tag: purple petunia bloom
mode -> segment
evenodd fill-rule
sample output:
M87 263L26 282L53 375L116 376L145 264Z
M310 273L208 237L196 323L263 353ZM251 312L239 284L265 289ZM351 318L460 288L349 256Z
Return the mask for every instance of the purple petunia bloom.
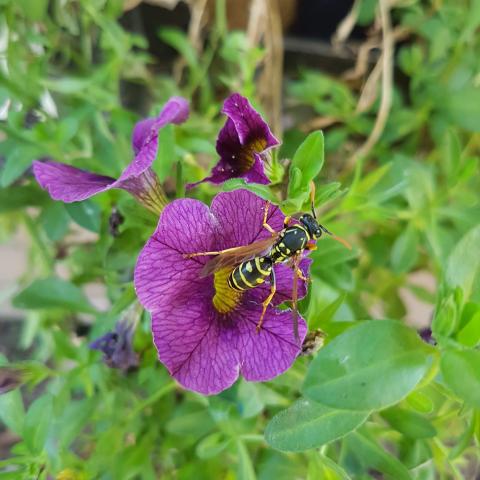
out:
M138 366L138 357L133 348L132 342L135 327L133 323L126 320L118 321L113 332L108 332L101 337L95 340L90 344L90 348L103 352L103 361L111 368L116 368L125 371Z
M180 124L187 119L189 112L188 102L181 97L172 97L166 104L158 116L139 121L134 128L132 138L132 145L135 155L133 160L122 173L118 179L93 173L64 164L52 161L41 162L33 161L33 171L36 178L41 187L47 190L54 200L60 200L68 203L83 200L101 192L114 188L118 188L126 190L152 211L159 213L163 209L167 202L157 176L152 169L151 166L156 157L158 148L158 130L169 123Z
M211 257L203 256L184 258L186 254L224 249L244 245L266 238L271 234L262 226L266 201L246 190L218 194L213 200L210 208L198 200L181 198L169 204L162 213L156 230L141 252L136 265L134 283L140 302L151 312L153 334L160 361L165 364L172 376L185 388L204 394L216 394L232 385L241 373L248 381L265 381L273 378L289 368L302 348L294 339L292 310L278 310L277 305L292 298L293 270L285 264L275 264L277 291L266 313L261 330L257 334L256 327L262 313L262 303L271 291L268 282L244 292L237 292L226 286L229 270L202 277L202 268ZM271 205L267 221L277 232L283 228L284 216L278 207ZM299 335L302 342L306 333L306 323L299 317ZM305 257L300 265L303 274L307 275L311 260ZM299 280L299 299L306 294L306 284Z
M222 183L231 178L243 178L248 182L252 183L269 184L270 182L264 171L264 158L267 150L279 144L278 140L272 133L268 125L251 105L247 99L236 92L225 100L222 112L228 117L224 126L219 133L216 145L216 149L221 158L213 169L211 175L199 182L187 185L187 189L207 181L216 184Z

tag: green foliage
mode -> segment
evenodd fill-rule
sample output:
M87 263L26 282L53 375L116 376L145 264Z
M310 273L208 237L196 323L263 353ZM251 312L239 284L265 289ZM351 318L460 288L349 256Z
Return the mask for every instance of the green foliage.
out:
M271 446L280 450L295 451L302 451L315 447L319 447L340 438L358 427L367 419L369 412L360 412L336 409L330 408L323 404L304 399L300 399L289 408L279 413L270 422L265 432L265 438Z
M55 277L36 280L21 292L13 298L13 303L17 308L36 309L61 308L75 311L92 313L96 311L91 305L81 290L73 284Z
M288 200L286 206L293 207L294 210L299 210L308 198L310 191L310 183L320 172L323 166L324 160L324 139L322 131L318 131L310 134L298 148L294 155L290 166L289 177L289 181L287 194Z
M364 411L380 409L399 402L403 398L414 388L426 373L429 365L429 349L418 337L414 331L395 321L384 320L360 323L337 337L321 350L310 365L303 388L304 394L311 399L332 407Z
M23 315L18 338L5 340L2 325L2 362L27 371L22 388L0 395L0 436L10 441L7 450L0 448L0 479L146 479L223 478L363 480L369 478L415 479L467 479L478 469L480 433L480 176L480 91L478 87L480 1L390 2L395 33L402 39L395 45L392 105L381 135L364 158L354 157L373 129L379 110L379 89L365 105L365 76L348 82L336 71L301 69L285 78L284 109L291 127L280 136L284 144L269 166L273 184L265 187L234 179L217 188L206 184L187 194L207 202L220 190L246 188L277 204L288 214L309 209L310 181L316 184L315 204L321 223L353 244L351 251L327 236L312 254L311 285L299 308L312 330L323 329L325 345L313 357L302 357L285 373L267 384L240 381L217 397L204 397L178 388L156 357L148 315L140 313L133 343L140 360L138 369L127 372L109 369L87 345L114 326L135 301L133 271L138 254L159 220L132 201L124 191L111 190L86 201L66 205L53 201L32 179L31 160L49 158L115 178L131 160L131 130L138 119L156 113L167 98L180 93L193 102L188 123L162 129L154 167L171 199L184 196L184 184L201 179L216 161L215 138L224 120L218 113L226 91L241 91L261 110L267 85L258 85L258 64L266 52L240 31L228 32L223 0L216 1L217 14L200 49L179 29L161 27L153 36L183 57L173 68L151 54L146 37L127 30L120 21L124 1L4 1L0 1L1 60L0 107L9 102L8 117L0 122L0 242L15 242L18 234L29 238L28 266L13 287L0 292L0 302L11 302ZM378 12L378 0L357 1L358 23L368 31ZM305 115L329 120L326 130L305 134ZM106 306L94 307L89 292L100 287ZM429 329L423 336L436 345L425 343L415 331Z

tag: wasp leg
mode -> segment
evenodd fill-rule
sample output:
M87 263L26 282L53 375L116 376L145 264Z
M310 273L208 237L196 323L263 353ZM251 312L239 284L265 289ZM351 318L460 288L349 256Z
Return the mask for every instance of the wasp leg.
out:
M262 304L263 310L262 308L262 313L259 321L256 327L256 332L259 333L261 329L266 311L268 306L271 302L276 291L276 283L275 274L273 268L272 268L269 279L270 281L270 293L269 295Z
M234 251L242 247L231 247L233 248L223 249L225 250L215 251L199 252L195 253L183 254L184 259L185 258L190 258L198 256L219 255L225 253Z
M305 282L307 282L311 281L309 277L305 277L303 273L300 268L297 268L296 271L298 278Z
M286 228L290 225L291 217L292 216L286 216L284 220L284 228Z
M263 226L264 228L272 234L272 236L277 234L277 232L268 224L267 219L269 209L270 205L270 202L267 201L265 205L264 211Z

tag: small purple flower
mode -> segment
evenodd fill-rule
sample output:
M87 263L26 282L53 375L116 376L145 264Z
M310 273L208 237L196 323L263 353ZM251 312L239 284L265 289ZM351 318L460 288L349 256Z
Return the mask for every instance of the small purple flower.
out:
M434 337L432 335L432 331L430 327L426 327L419 330L419 334L422 340L427 343L431 345L436 345L436 341Z
M103 361L111 368L116 368L125 371L138 366L138 356L133 349L132 341L135 328L135 324L127 320L122 320L116 323L114 332L108 332L101 337L95 340L90 344L90 348L96 350L103 352Z
M269 184L270 182L264 171L264 158L267 150L280 143L272 133L268 125L251 105L247 99L235 92L225 100L222 112L228 117L224 126L219 133L216 145L216 149L221 158L213 169L211 175L199 182L187 185L188 189L206 181L216 184L222 183L229 179L240 177L251 183Z
M232 385L241 373L248 381L265 381L273 378L289 368L301 350L294 337L292 311L275 308L283 302L292 298L293 270L285 264L275 265L277 291L271 304L267 309L262 328L257 334L256 327L262 313L262 303L269 294L270 288L267 282L244 292L237 292L227 287L228 269L202 278L202 267L212 257L200 256L185 259L185 254L219 250L248 244L271 235L262 225L266 201L246 190L238 190L219 194L213 199L210 209L197 199L180 199L169 204L162 213L156 230L141 252L136 265L134 283L140 301L152 314L152 330L160 361L165 364L172 376L185 388L204 394L216 394ZM271 206L267 221L277 232L283 228L284 216L277 206ZM305 257L300 264L303 274L307 276L311 260ZM299 317L299 335L302 342L306 333L306 323ZM299 280L299 299L306 294L306 285Z
M152 211L158 213L163 209L167 202L157 176L152 169L151 166L156 157L158 148L158 130L169 123L180 124L186 120L189 113L188 102L180 97L172 97L166 104L158 116L139 121L134 128L132 138L132 145L135 155L132 161L117 180L111 177L100 175L57 162L51 161L42 162L38 161L33 161L33 169L35 177L42 188L47 190L54 200L60 200L68 203L83 200L101 192L114 188L118 188L126 190Z

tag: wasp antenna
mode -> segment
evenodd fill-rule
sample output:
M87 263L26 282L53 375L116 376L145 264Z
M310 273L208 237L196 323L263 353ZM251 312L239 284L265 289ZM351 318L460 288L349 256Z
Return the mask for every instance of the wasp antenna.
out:
M334 234L327 229L327 228L322 225L319 225L319 226L324 233L326 233L331 236L334 236Z
M347 249L352 250L352 247L350 243L346 240L341 237L337 236L331 232L325 227L323 225L319 225L319 226L322 230L323 231L329 235L330 235L333 240L337 241L347 248Z
M337 241L347 248L347 249L352 250L352 247L350 243L346 240L341 237L335 236L337 235L331 235L332 239Z

